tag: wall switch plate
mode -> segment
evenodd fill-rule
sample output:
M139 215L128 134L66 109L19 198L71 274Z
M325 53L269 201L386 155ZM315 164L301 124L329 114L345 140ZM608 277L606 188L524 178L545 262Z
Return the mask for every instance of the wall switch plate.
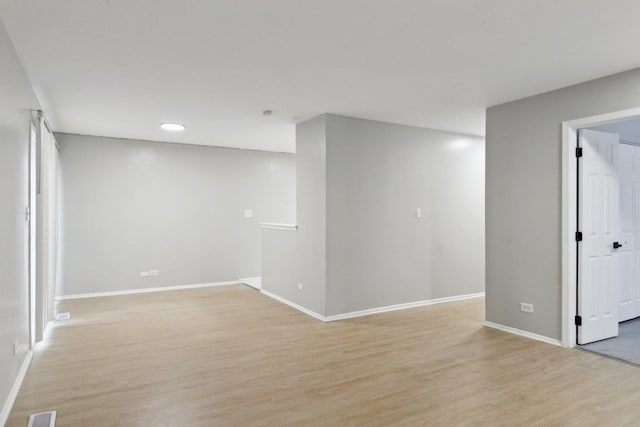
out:
M18 354L19 344L18 340L16 340L14 341L13 350L13 355L16 356Z
M144 272L140 272L140 277L147 277L149 276L149 272L147 271L142 271Z
M297 287L299 291L303 291L304 285L301 283L300 282L297 286Z
M533 313L534 311L533 304L527 303L520 303L520 311L522 312Z
M416 218L420 219L422 216L422 209L420 208L416 208Z
M253 214L252 210L248 209L244 210L244 217L247 218L252 218Z
M149 276L157 276L159 275L159 271L157 270L150 270L149 272Z

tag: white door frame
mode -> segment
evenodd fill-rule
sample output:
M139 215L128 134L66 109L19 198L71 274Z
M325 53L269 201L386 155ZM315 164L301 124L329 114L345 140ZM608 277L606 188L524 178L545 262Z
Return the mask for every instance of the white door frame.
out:
M576 346L575 319L576 312L577 254L577 243L574 238L577 230L577 167L576 154L578 129L602 125L623 120L640 118L640 108L626 110L562 122L562 237L562 346L568 348Z

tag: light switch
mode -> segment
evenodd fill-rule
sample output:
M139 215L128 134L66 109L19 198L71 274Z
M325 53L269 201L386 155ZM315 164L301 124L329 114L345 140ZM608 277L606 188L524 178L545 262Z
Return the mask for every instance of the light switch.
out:
M420 208L416 208L416 218L420 219L422 216L422 209Z

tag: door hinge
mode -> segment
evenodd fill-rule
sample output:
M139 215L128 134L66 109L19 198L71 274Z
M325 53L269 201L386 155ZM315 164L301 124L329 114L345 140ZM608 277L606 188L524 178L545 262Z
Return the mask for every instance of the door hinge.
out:
M582 147L577 147L575 153L576 157L578 158L582 157L583 153L583 151Z
M577 326L581 326L582 324L582 320L581 316L575 316L575 325Z
M575 231L575 241L578 242L582 241L583 239L583 237L582 232L577 231L576 233Z

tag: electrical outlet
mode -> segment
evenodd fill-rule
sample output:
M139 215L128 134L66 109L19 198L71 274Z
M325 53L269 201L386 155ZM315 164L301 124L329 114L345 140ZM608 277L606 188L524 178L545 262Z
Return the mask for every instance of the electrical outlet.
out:
M149 276L157 276L159 275L159 271L157 270L150 270L149 272Z
M301 283L300 282L297 286L299 291L303 291L304 285Z
M244 210L244 217L247 218L252 218L253 214L252 210L248 209Z
M527 303L520 303L520 311L522 312L533 313L534 311L533 304Z
M149 272L147 271L142 271L144 272L140 272L140 277L147 277L149 276Z

